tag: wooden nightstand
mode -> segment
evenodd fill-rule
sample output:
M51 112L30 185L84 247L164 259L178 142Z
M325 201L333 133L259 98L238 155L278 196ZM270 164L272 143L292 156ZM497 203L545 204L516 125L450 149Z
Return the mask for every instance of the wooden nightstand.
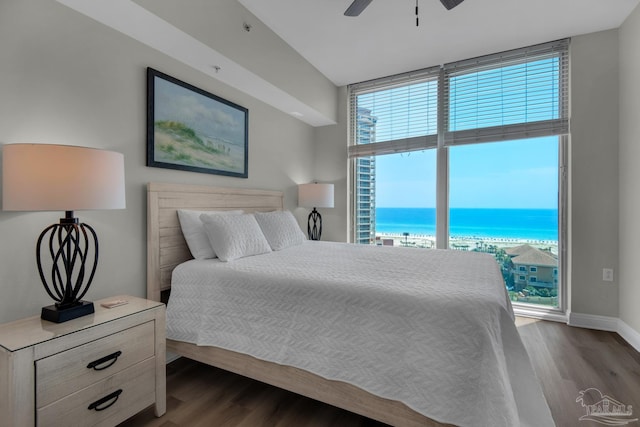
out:
M0 426L114 426L154 403L156 416L164 415L166 409L165 346L165 304L129 296L119 296L95 302L95 314L58 324L32 317L0 325ZM125 298L129 303L111 309L103 308L100 303Z

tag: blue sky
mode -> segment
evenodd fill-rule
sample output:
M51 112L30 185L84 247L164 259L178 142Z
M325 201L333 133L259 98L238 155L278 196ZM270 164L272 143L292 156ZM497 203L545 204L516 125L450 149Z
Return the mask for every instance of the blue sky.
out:
M449 202L451 208L533 208L556 209L558 192L558 136L493 143L474 144L450 148L450 177ZM436 174L435 149L408 153L378 156L376 160L376 207L435 207L436 199Z

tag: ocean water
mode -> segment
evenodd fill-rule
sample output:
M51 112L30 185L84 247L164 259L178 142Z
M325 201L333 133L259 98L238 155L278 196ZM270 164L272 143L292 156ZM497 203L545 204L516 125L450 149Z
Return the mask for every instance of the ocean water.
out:
M457 237L498 238L558 241L558 209L492 209L450 208L450 237ZM400 234L406 232L412 235L435 235L436 212L434 208L376 208L376 232Z

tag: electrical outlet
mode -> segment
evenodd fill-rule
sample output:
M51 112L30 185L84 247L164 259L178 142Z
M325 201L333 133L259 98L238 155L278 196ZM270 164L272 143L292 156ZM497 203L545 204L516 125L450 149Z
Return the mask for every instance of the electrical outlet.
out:
M603 268L602 273L602 280L605 281L612 282L614 279L614 270L610 268Z

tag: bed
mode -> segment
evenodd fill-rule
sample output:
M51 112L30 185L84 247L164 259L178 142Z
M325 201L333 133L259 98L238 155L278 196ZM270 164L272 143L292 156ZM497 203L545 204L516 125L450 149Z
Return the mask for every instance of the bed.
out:
M226 263L216 260L193 260L185 243L177 216L177 209L265 212L284 209L282 192L152 183L148 184L148 299L167 301L171 289L167 318L168 330L167 351L224 369L396 426L491 425L553 426L551 415L513 321L513 315L496 263L484 254L351 245L325 242L305 242L298 246ZM408 285L424 276L431 276L427 286ZM203 326L204 319L216 322L217 327ZM361 271L352 270L355 264L366 266ZM464 265L452 274L451 265ZM216 277L216 284L209 283L207 277ZM322 274L326 269L330 264L332 274ZM386 337L384 342L375 340L377 335ZM397 281L404 283L398 293Z

